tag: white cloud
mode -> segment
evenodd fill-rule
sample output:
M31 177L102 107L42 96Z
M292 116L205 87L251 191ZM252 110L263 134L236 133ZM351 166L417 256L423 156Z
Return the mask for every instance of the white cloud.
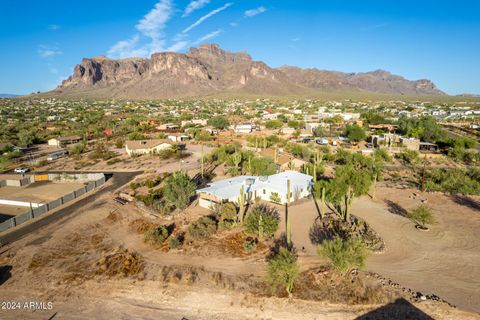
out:
M119 41L108 50L107 55L111 57L119 58L136 57L144 57L148 56L149 52L148 47L137 47L140 37L138 33L131 38L126 40Z
M232 27L237 27L239 24L236 22L231 22L228 24Z
M161 0L155 4L154 8L147 13L137 24L135 27L139 33L135 34L132 38L126 40L122 40L118 42L109 49L107 54L112 57L116 58L135 57L146 57L151 54L156 52L163 51L165 47L164 30L168 21L171 17L173 10L171 0ZM142 44L141 36L148 38L148 42Z
M41 58L52 58L55 56L63 54L63 53L58 47L54 46L39 45L37 52Z
M166 51L177 52L188 47L189 43L189 42L184 40L180 40L171 45L170 47L166 49Z
M232 5L234 3L226 3L225 5L212 11L207 14L203 16L194 23L182 31L183 33L187 33L202 23L209 18L218 13L226 9Z
M218 36L223 33L223 30L220 29L209 33L198 39L193 43L196 45L206 41L214 38Z
M301 38L299 37L294 37L296 38L292 38L291 41L293 42L297 42L301 40Z
M264 7L262 6L255 9L246 10L244 13L244 16L247 17L252 17L265 12L268 10Z
M186 17L190 15L193 12L202 8L209 3L210 3L210 0L194 0L190 2L185 9L183 14L182 17Z
M53 31L57 30L61 28L61 26L56 24L52 24L48 26L49 31L50 30L54 30Z

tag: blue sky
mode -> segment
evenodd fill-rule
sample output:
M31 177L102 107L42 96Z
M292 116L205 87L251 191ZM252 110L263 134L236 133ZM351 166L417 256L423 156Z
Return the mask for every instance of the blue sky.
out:
M448 94L470 93L480 94L480 1L420 1L360 1L324 1L220 0L136 0L97 1L1 0L0 5L0 92L21 94L52 89L71 73L74 67L84 57L106 55L111 57L148 56L153 52L169 50L184 52L190 47L206 42L214 42L231 51L247 51L257 60L261 60L274 67L284 64L348 72L361 72L384 69L411 79L429 78Z

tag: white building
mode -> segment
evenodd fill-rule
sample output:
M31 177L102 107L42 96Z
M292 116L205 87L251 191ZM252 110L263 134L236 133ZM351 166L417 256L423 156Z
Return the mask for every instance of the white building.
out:
M313 177L305 174L294 171L286 171L269 176L240 176L211 183L208 187L196 191L199 196L199 206L206 208L212 208L217 204L229 202L239 203L242 186L246 197L244 198L251 201L257 198L267 201L283 204L287 203L287 181L290 180L290 203L309 196L311 192L312 181Z
M257 129L256 125L247 123L243 124L238 124L233 127L234 132L237 133L241 134L246 133L250 133L256 130Z
M125 146L126 151L130 156L135 155L140 155L145 154L154 153L171 148L172 148L173 144L171 141L164 139L155 139L153 140L142 140L126 141Z

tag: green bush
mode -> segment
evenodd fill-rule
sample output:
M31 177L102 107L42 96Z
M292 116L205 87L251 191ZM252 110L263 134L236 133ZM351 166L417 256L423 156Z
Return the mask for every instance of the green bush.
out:
M217 209L217 213L219 217L219 228L222 229L230 229L236 226L237 214L237 209L235 205L233 203L229 202L230 203L225 203L220 205Z
M206 216L204 216L191 223L188 228L188 232L189 236L196 240L201 240L209 237L215 233L217 229L216 221L210 217Z
M418 151L405 149L401 152L397 154L396 153L396 157L404 163L408 165L419 165L421 161Z
M178 248L181 244L181 241L177 238L179 237L173 237L169 239L169 247L170 249L174 249Z
M279 216L278 211L274 208L270 207L266 205L261 204L255 206L247 215L244 222L244 225L246 233L261 237L266 236L273 236L277 230L279 225Z
M272 288L277 290L281 289L285 289L290 297L293 290L294 283L299 273L299 268L296 257L292 252L287 249L282 247L280 248L279 253L268 262L267 271L267 280L272 287Z
M472 168L468 170L458 169L441 169L438 168L434 169L430 169L426 171L425 186L428 191L437 191L455 193L470 195L480 195L480 169L476 168Z
M258 241L256 238L248 237L247 238L244 242L244 250L247 252L251 252L255 251L257 247Z
M280 195L279 197L279 193L275 192L272 192L270 196L270 200L275 203L280 204L281 200Z
M161 227L151 229L146 231L144 234L144 241L159 245L163 243L168 237L168 229L164 226L159 226Z
M431 224L435 221L434 220L431 209L425 205L421 204L413 210L407 214L407 217L413 221L418 225L422 227L426 227L427 224Z
M343 274L346 274L356 267L360 269L365 266L365 262L368 256L368 252L366 247L360 238L350 238L345 240L337 235L331 240L326 240L316 249L319 256L329 259L334 269Z

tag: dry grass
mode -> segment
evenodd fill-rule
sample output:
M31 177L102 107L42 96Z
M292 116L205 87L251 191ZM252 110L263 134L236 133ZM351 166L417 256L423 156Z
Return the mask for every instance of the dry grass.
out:
M114 277L118 276L131 277L137 276L138 277L142 277L145 266L145 263L142 258L138 254L130 252L123 248L118 248L114 253L109 254L105 257L100 259L97 263L97 269L95 273L98 275L104 275L108 277Z
M379 304L391 301L397 295L390 291L379 283L368 277L363 273L353 273L343 276L332 270L325 268L310 270L301 273L295 284L294 292L294 296L301 299L328 301L334 303L357 304Z

